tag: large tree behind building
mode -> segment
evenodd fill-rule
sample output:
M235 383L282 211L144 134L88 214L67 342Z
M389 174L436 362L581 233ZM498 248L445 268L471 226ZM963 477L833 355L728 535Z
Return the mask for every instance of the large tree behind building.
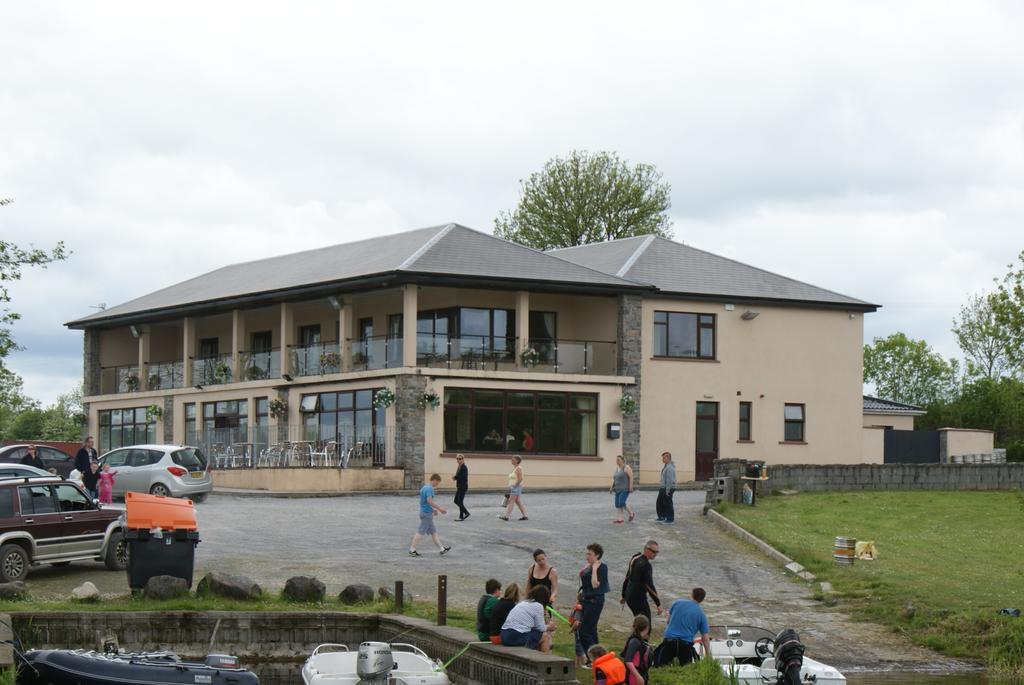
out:
M575 246L647 234L671 237L671 223L666 212L670 207L670 185L662 181L662 175L654 166L646 164L631 165L612 152L574 151L564 158L557 157L548 161L543 168L521 183L521 197L515 210L501 212L495 220L494 234L498 237L541 250Z
M864 382L874 384L876 394L883 398L925 407L949 398L956 392L959 365L955 359L947 361L922 340L912 340L900 331L885 338L875 338L871 345L864 346Z

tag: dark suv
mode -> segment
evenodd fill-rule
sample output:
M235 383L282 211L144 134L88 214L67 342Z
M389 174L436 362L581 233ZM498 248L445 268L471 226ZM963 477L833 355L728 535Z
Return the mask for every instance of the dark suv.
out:
M110 570L125 570L128 559L127 546L123 539L121 510L101 508L77 483L57 477L0 478L0 580L7 582L25 579L31 565L48 564L62 565L74 561L103 561Z

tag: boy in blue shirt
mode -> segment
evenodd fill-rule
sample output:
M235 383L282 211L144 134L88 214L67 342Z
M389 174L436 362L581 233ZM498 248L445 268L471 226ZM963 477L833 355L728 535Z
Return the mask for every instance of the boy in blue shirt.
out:
M654 665L658 666L669 665L676 658L681 666L691 663L695 660L694 644L695 637L699 635L704 647L704 655L710 655L709 625L700 604L707 594L703 588L694 588L691 595L693 599L679 599L672 604L669 613L668 625L665 632L663 642L655 652Z
M436 530L434 519L435 513L446 514L446 509L434 503L435 488L441 483L441 476L435 473L430 476L429 483L423 485L419 493L419 516L420 520L419 527L410 544L409 555L414 557L423 556L415 549L423 535L430 535L432 540L438 547L441 555L446 554L452 547L443 545Z

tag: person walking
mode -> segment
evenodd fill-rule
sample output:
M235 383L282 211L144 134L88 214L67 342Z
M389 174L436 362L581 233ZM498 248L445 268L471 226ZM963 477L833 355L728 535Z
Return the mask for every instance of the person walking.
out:
M513 468L508 477L509 487L509 497L506 510L504 515L499 514L497 518L508 521L510 517L514 507L518 506L521 513L519 520L522 521L528 520L528 516L522 503L523 484L524 480L523 470L521 465L522 457L518 455L514 455L511 460Z
M704 654L711 655L708 620L700 605L706 597L705 589L697 587L692 590L690 599L678 599L670 606L668 623L662 644L655 651L654 666L670 665L674 658L678 660L679 665L684 666L695 661L694 637L699 635L704 647Z
M87 474L90 470L90 464L97 461L98 456L94 446L94 436L88 436L83 443L82 447L76 452L75 459L75 468L82 474Z
M530 567L525 587L527 594L535 587L543 586L548 589L550 596L550 604L553 606L557 598L558 576L556 569L548 564L546 554L543 549L536 549L533 553L534 562Z
M434 523L434 517L436 513L445 514L446 510L434 502L435 490L440 484L441 478L440 474L435 473L430 476L429 482L423 485L419 493L419 527L412 539L409 550L409 555L415 557L422 556L416 548L423 535L429 535L438 548L441 555L445 554L452 548L442 544Z
M674 523L674 505L672 499L676 486L676 472L671 453L666 451L662 455L663 466L660 476L660 487L656 505L658 522L669 524Z
M633 472L631 467L626 464L623 456L619 455L616 459L617 467L613 474L610 491L614 496L614 505L618 512L618 517L612 523L623 523L625 514L628 513L628 519L631 523L635 517L635 513L628 507L627 502L629 495L633 490Z
M456 455L457 469L453 479L456 484L456 493L454 502L459 509L461 515L455 520L463 521L471 515L464 505L464 501L468 490L468 469L465 463L465 456L460 453Z
M587 653L590 647L599 643L598 632L598 623L604 606L605 594L610 591L607 565L601 561L603 554L603 548L598 542L587 545L586 558L587 565L578 573L580 586L578 599L582 609L582 616L576 634L575 651L578 665L589 668L590 664Z
M38 454L36 445L28 445L26 455L21 459L20 463L23 465L29 465L43 470L47 470L45 464Z
M647 600L648 594L654 602L659 616L663 613L660 600L653 582L653 568L651 563L660 551L658 543L654 540L648 540L642 551L632 556L629 562L621 593L620 604L626 604L634 616L645 616L650 623L651 619L651 610Z

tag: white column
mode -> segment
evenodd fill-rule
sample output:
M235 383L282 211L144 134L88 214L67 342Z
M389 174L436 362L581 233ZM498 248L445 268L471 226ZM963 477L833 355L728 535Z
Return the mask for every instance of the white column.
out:
M417 341L416 337L418 308L418 286L414 284L405 284L403 288L403 367L416 367L416 357Z
M193 373L192 358L195 354L195 344L196 344L194 320L190 317L184 317L183 322L183 387L189 387L193 386Z
M150 331L149 326L139 326L140 332L138 340L138 358L137 371L139 382L139 389L143 391L148 390L148 378L147 365L149 361L150 351Z
M246 335L245 328L244 313L240 310L236 309L232 311L232 345L231 349L232 357L231 365L232 373L232 378L237 382L244 380L242 376L242 356L241 352L244 348Z
M521 353L529 344L530 335L529 328L529 319L530 303L529 292L525 291L518 291L516 294L516 323L517 345L515 351L515 362L517 367L522 367Z
M291 305L287 303L281 303L280 314L280 329L279 333L280 361L280 369L282 375L291 373L291 360L289 347L294 343L294 318Z
M338 313L339 319L339 351L341 358L341 370L344 374L352 370L352 354L349 339L352 338L353 316L353 306L350 301L344 300Z

